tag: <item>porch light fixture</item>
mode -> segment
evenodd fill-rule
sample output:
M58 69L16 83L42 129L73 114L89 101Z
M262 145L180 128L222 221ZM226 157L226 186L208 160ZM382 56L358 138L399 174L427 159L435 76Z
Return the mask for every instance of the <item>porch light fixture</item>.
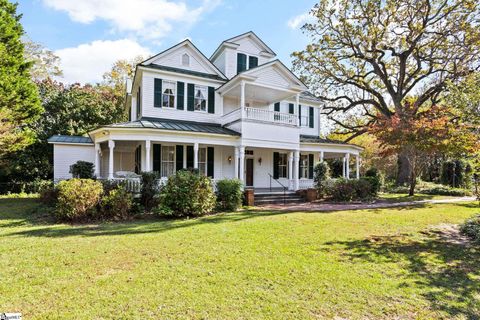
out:
M258 162L261 166L262 161L262 158L260 158L262 157L258 158Z
M231 165L232 160L232 156L228 156L227 160L228 160Z

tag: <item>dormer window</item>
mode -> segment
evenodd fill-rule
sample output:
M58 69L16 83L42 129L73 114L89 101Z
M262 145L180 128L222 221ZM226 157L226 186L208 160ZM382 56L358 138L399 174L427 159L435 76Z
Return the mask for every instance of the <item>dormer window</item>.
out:
M182 65L185 66L189 66L190 64L190 59L189 55L185 53L185 54L182 55Z
M252 56L248 56L245 54L241 53L237 53L237 74L246 70L254 68L258 66L258 57Z

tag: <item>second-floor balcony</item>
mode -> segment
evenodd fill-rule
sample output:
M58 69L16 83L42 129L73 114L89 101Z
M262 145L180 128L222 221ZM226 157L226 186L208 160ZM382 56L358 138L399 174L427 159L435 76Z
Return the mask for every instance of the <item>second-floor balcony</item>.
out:
M261 108L245 107L242 113L242 108L237 109L224 115L222 119L223 124L227 124L232 123L239 120L256 121L274 124L294 126L308 126L308 116L298 116L297 114L293 114L280 112L268 110L267 108Z

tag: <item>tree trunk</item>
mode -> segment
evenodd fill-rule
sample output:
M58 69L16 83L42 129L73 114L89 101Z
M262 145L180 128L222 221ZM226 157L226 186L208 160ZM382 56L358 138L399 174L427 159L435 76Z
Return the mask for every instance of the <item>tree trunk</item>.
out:
M413 196L415 192L416 182L416 178L412 172L412 176L410 180L409 195L409 196Z
M397 159L397 175L396 184L399 185L405 185L409 183L410 183L411 174L412 172L410 163L409 163L406 151L402 151L398 154Z

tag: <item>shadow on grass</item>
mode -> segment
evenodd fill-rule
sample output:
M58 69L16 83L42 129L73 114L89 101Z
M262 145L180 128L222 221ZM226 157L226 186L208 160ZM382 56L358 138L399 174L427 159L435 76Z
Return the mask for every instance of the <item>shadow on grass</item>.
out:
M374 237L364 240L329 242L326 246L338 246L344 250L344 257L353 260L363 260L376 263L397 263L406 261L406 268L408 272L405 276L405 281L400 285L404 286L408 285L407 279L413 280L422 289L423 295L429 302L432 309L446 313L450 318L457 317L463 317L467 319L480 319L480 249L451 241L441 237L437 233L427 232L424 238L414 240L407 235Z

